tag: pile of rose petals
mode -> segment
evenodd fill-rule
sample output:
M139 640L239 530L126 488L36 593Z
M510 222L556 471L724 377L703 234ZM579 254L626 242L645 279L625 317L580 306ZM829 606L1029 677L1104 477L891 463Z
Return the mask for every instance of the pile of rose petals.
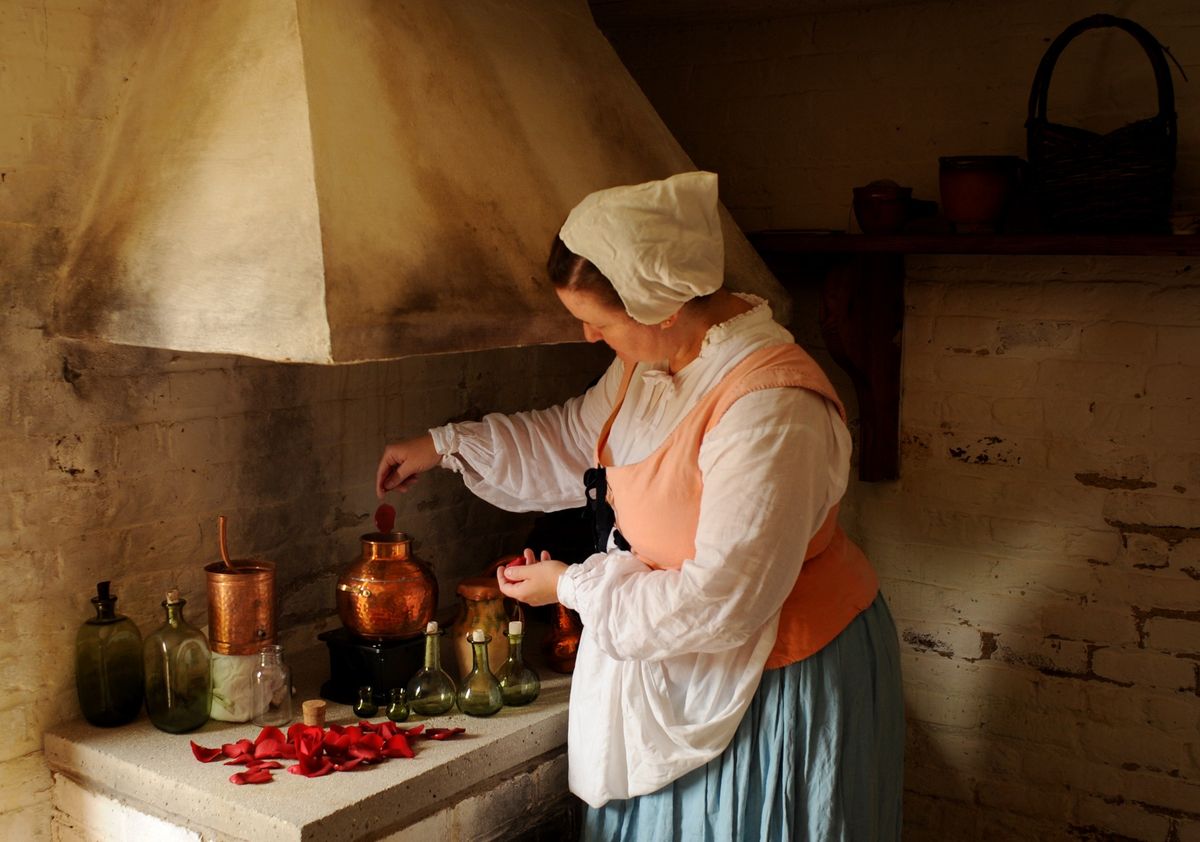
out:
M227 766L246 766L246 771L233 774L229 780L237 785L266 783L272 780L272 770L285 768L278 760L285 759L298 761L287 772L308 777L320 777L335 771L348 771L396 757L413 758L414 752L409 741L411 737L444 740L465 732L464 728L426 728L422 725L402 729L389 720L376 724L362 720L356 725L345 727L334 724L326 728L295 723L285 733L273 726L264 727L254 741L244 739L215 748L207 748L191 742L192 753L198 761L206 763L225 758Z

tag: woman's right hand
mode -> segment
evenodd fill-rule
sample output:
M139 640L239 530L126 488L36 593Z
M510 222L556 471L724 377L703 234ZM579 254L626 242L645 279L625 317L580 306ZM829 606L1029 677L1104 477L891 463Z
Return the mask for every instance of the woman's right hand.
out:
M441 457L436 451L432 435L427 434L386 445L377 469L376 490L378 499L383 499L388 492L395 491L406 492L416 480L418 475L440 464Z

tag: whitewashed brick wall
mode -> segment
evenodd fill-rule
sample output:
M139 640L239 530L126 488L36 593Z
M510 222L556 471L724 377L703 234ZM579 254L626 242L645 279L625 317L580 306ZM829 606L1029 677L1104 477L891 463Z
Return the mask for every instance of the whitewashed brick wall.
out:
M0 0L0 441L0 711L0 840L49 840L51 778L40 755L43 730L77 714L72 661L75 629L93 611L88 601L98 580L113 579L119 605L147 634L160 622L162 593L177 584L189 602L186 613L199 625L206 620L203 565L216 559L216 515L229 515L234 555L261 554L278 562L278 598L285 641L297 647L315 645L314 632L333 623L335 576L358 550L357 535L369 530L375 462L385 441L455 417L548 404L579 391L601 368L604 352L577 346L452 355L342 367L286 366L243 359L78 343L48 336L44 329L55 268L78 211L90 152L118 104L122 79L135 67L137 38L158 4L149 0ZM399 527L411 532L441 578L443 604L455 603L454 583L521 542L530 521L499 512L467 495L455 477L438 472L397 501Z
M853 485L842 515L876 563L898 623L903 645L908 724L906 837L910 839L1063 839L1197 842L1200 837L1200 262L1193 258L910 257L907 264L900 482ZM918 196L937 199L937 156L957 154L1023 154L1025 106L1034 69L1049 40L1073 20L1100 10L1126 15L1144 24L1172 49L1194 81L1176 79L1180 134L1177 207L1200 212L1200 10L1193 2L1018 2L913 2L756 20L734 15L690 23L610 25L608 32L621 56L698 165L720 172L724 197L743 227L849 227L850 187L884 176L915 187ZM1052 117L1109 128L1153 111L1151 84L1138 53L1115 36L1070 48L1052 90ZM813 289L800 289L794 328L805 344L819 345ZM843 394L851 394L845 377L833 372Z

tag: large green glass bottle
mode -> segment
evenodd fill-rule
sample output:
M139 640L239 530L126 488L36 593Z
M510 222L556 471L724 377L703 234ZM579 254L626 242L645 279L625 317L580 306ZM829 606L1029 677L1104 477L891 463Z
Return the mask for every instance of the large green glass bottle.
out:
M491 639L482 629L475 629L467 636L472 648L473 666L458 694L458 705L460 710L467 715L482 717L493 715L503 707L503 699L499 683L489 667L487 645Z
M173 733L190 731L203 725L209 718L211 699L211 656L207 641L200 630L185 621L182 608L186 603L175 589L170 589L163 604L166 614L165 623L146 639L144 647L145 689L147 711L153 724L161 730Z
M540 681L537 673L524 663L522 642L523 636L523 623L519 621L510 621L507 635L509 644L508 657L497 673L504 704L511 706L520 706L528 704L535 700L540 691Z
M406 688L409 707L413 713L423 716L435 716L445 714L454 706L457 692L453 679L442 669L440 655L441 635L436 620L427 624L425 635L425 657L424 666L409 681Z
M116 596L110 593L110 581L97 583L97 595L90 600L96 609L96 616L85 621L77 633L75 653L76 686L81 710L86 720L94 725L107 727L125 724L136 718L143 701L142 638L133 620L115 612Z

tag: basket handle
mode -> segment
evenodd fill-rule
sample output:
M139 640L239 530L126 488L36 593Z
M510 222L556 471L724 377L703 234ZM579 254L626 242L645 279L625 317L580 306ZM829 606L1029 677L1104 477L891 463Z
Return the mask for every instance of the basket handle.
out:
M1067 27L1052 43L1042 58L1036 71L1029 100L1028 113L1029 122L1046 120L1050 80L1058 58L1072 40L1084 32L1096 28L1114 27L1123 30L1136 39L1149 58L1155 75L1159 104L1159 117L1167 118L1173 135L1175 122L1173 81L1164 54L1164 48L1150 32L1132 20L1107 14L1096 14L1080 20Z

